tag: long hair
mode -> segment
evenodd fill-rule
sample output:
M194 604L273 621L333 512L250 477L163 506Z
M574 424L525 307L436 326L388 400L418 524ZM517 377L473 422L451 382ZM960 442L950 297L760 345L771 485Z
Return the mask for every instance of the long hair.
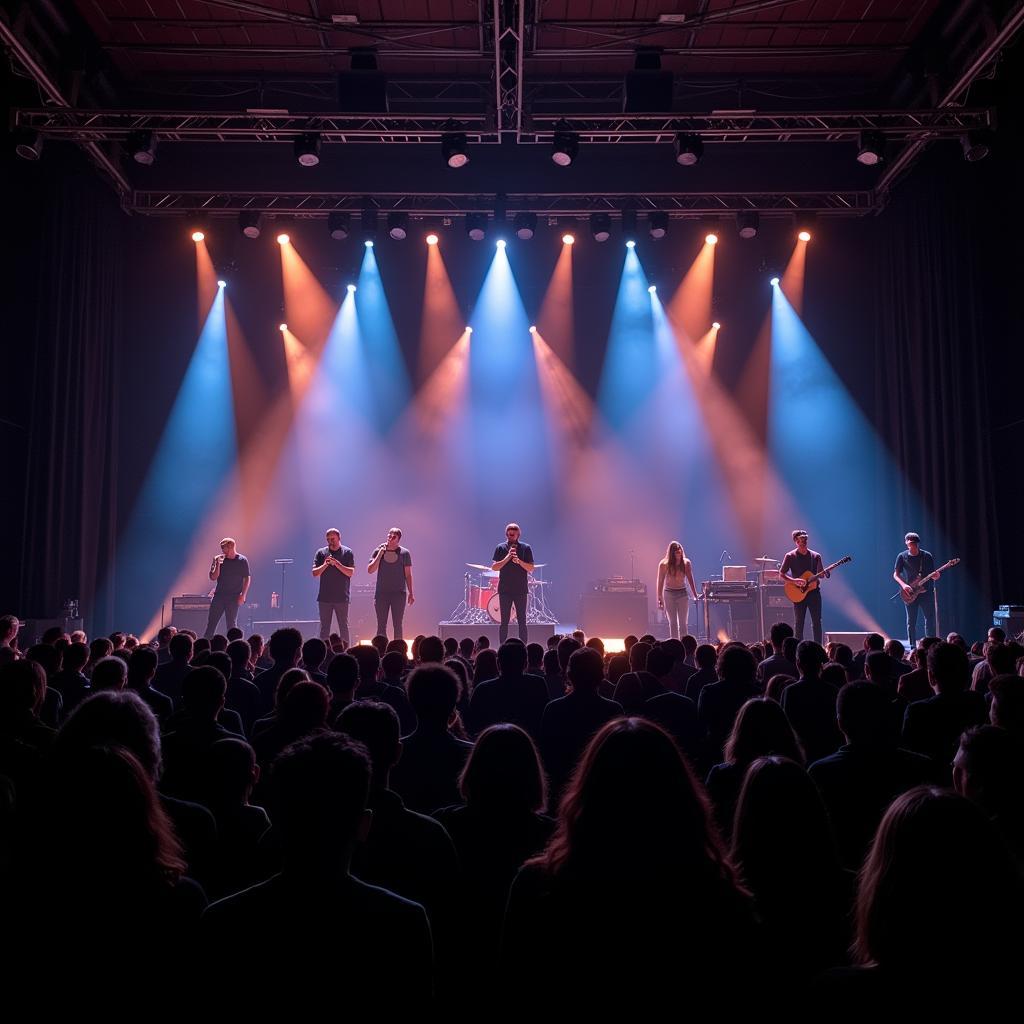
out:
M478 737L459 779L460 792L468 806L486 810L540 812L545 805L547 798L546 781L538 752L531 738L524 730L513 724L505 723L489 727Z
M733 728L724 748L724 761L745 770L756 758L774 755L781 755L803 766L805 758L799 742L785 713L777 702L766 697L750 699L741 707L736 717Z
M665 565L670 572L684 570L687 561L684 549L680 542L673 540L668 546L662 564ZM678 551L678 558L675 557Z
M641 718L619 718L608 723L591 739L561 800L558 825L547 848L531 862L554 876L565 874L589 878L607 878L611 874L656 880L671 877L690 885L719 881L739 890L736 873L713 821L707 796L672 737L659 726Z

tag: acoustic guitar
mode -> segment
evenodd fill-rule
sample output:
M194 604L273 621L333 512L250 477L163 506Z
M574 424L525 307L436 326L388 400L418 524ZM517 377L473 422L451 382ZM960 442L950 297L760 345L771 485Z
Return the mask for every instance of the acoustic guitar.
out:
M851 561L853 556L846 556L824 568L821 572L815 574L809 570L802 574L801 579L805 582L803 587L790 580L786 581L784 587L786 595L793 603L801 603L810 592L819 588L819 580L833 570Z
M911 591L910 596L901 588L891 599L898 596L908 605L914 602L922 594L927 583L932 580L937 580L940 573L959 564L960 558L953 558L923 577L919 574L917 578L909 584Z

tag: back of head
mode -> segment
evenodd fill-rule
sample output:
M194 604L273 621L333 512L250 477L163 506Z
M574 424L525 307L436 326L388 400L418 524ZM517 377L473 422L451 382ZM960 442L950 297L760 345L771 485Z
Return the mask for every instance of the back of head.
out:
M785 639L783 643L783 656L788 660L795 664L798 642L795 636L790 636Z
M718 655L713 645L709 644L701 644L696 648L695 655L695 661L698 667L703 670L714 669L716 664Z
M822 681L832 686L838 691L848 680L848 674L846 668L837 662L832 661L825 664L822 668L820 675Z
M353 656L346 652L335 656L330 662L326 673L328 686L333 696L339 698L351 697L359 683L359 665Z
M289 669L280 676L275 687L274 700L275 706L279 711L291 690L300 683L311 681L305 669L294 667Z
M8 662L0 667L0 721L27 713L36 714L41 706L46 695L47 683L45 672L39 664L33 661L21 660Z
M758 758L774 755L780 755L802 765L804 761L803 751L785 713L779 703L767 698L754 698L745 702L739 711L724 749L725 762L745 768Z
M595 693L602 681L604 673L603 659L599 653L591 648L583 647L574 651L569 659L566 671L566 677L574 692L587 693Z
M652 649L652 645L643 641L639 641L629 649L629 660L630 670L635 672L646 670L646 665L648 657Z
M87 644L83 642L75 642L70 644L63 654L63 663L65 671L75 673L79 673L83 670L89 659L90 650Z
M873 651L865 657L864 668L865 677L873 683L884 688L888 687L894 679L895 672L891 656L883 652Z
M288 668L294 665L297 656L301 649L303 641L302 636L298 629L290 627L285 627L274 631L270 638L269 645L270 654L276 666Z
M458 652L458 642L456 638L452 637L448 637L443 640L445 654L445 658L449 658L455 656Z
M865 651L884 651L886 639L880 634L875 632L871 632L865 637L864 644Z
M633 634L628 634L624 639L624 650L627 655L634 644L638 642L638 637Z
M40 638L40 643L50 645L52 645L65 636L63 626L51 626L46 629Z
M1014 673L995 676L988 685L992 698L990 713L992 724L1007 730L1019 736L1024 736L1024 678Z
M109 656L113 650L113 645L109 639L105 637L99 637L90 642L90 661L96 663L105 657Z
M128 663L128 675L129 683L133 685L146 682L152 678L156 671L158 663L158 655L156 650L147 646L139 646L131 653Z
M228 629L226 635L229 644L237 640L240 640L244 638L244 632L237 626Z
M203 665L214 668L218 671L227 679L232 675L233 666L231 661L226 651L211 651Z
M474 665L474 684L496 677L498 673L498 665L497 652L493 649L487 648L478 652Z
M325 726L330 706L330 696L324 685L307 679L294 684L280 703L279 719L282 727L294 735L305 735Z
M168 645L168 649L173 660L186 662L191 660L194 650L194 646L192 637L186 633L178 633L171 638Z
M848 645L844 643L839 643L835 645L833 656L833 660L848 670L853 665L854 659L854 654L852 648Z
M521 675L527 664L527 653L524 645L505 642L498 649L498 663L501 676L516 676Z
M360 686L368 686L374 682L380 669L380 654L372 645L359 644L350 648L349 653L356 661L359 667Z
M419 663L442 663L444 658L444 645L439 636L432 635L424 637L419 648Z
M1009 674L1015 672L1017 659L1019 655L1019 650L1015 644L995 643L990 645L986 654L986 659L994 675Z
M970 666L967 654L958 646L940 641L928 650L928 671L931 684L940 693L953 693L966 690L970 682Z
M385 649L385 654L395 652L401 653L408 661L409 650L404 640L395 638L388 642Z
M214 719L223 707L226 691L226 678L220 670L209 665L191 669L185 676L182 683L182 703L189 714L201 719Z
M646 670L660 680L671 673L675 660L670 653L660 646L655 646L648 655L646 665Z
M618 683L622 676L630 671L628 656L625 654L618 654L612 656L609 662L608 669L608 680L610 684L614 685Z
M226 636L218 633L211 638L210 645L212 652L225 652L229 642Z
M840 730L851 744L876 746L889 743L890 731L890 698L882 688L873 681L858 680L846 684L840 689L837 700L837 717Z
M536 747L527 733L514 724L501 724L489 727L478 737L460 778L460 792L469 807L479 810L540 812L543 808L547 798L544 774Z
M961 736L959 749L954 760L954 784L958 793L975 801L993 818L1021 818L1019 794L1024 790L1024 745L1018 737L992 724L969 729Z
M327 654L327 645L322 639L315 637L304 642L301 649L301 656L304 666L310 671L318 671L326 658Z
M210 640L204 637L193 638L193 661L197 661L201 655L208 656L211 651L211 644Z
M718 657L717 664L717 674L720 681L736 684L753 684L755 679L757 663L752 654L746 647L739 643L730 643L723 648Z
M471 660L474 652L474 643L472 639L468 637L464 637L459 644L459 651L462 656L468 660Z
M820 673L822 666L826 663L827 659L824 649L821 645L812 640L804 640L799 643L796 653L796 665L802 676L816 678Z
M793 627L787 622L781 621L773 623L770 629L770 638L773 648L780 652L786 638L794 635Z
M464 662L458 658L453 657L444 661L444 666L450 669L457 677L459 681L460 693L460 700L470 691L470 683L469 672Z
M94 665L91 676L91 689L95 692L102 690L123 690L127 680L127 663L122 659L112 655L103 658Z
M686 657L691 658L694 656L698 643L697 638L690 634L686 634L681 639L681 643Z
M788 686L797 681L794 677L786 673L778 673L771 676L765 688L765 696L777 702L781 703L784 690Z
M207 797L213 805L242 803L254 780L256 761L255 751L247 742L239 738L225 738L212 743L207 751L207 759L205 776L207 780Z
M407 691L410 703L416 713L421 724L433 728L446 728L457 701L459 693L458 680L452 671L442 665L425 665L414 669L407 679Z
M26 653L26 658L41 665L48 678L59 672L61 665L61 653L52 644L40 643L30 647Z
M226 652L231 662L233 676L245 670L252 656L252 650L249 643L243 639L230 641Z
M159 726L156 718L146 703L134 691L104 691L90 696L77 706L60 728L53 751L79 750L94 746L119 746L130 750L153 780L158 779L161 769L161 748Z
M526 645L527 663L528 667L535 669L541 668L545 652L544 646L538 643L531 643Z
M398 759L400 748L400 727L397 715L392 707L381 702L369 701L357 701L344 708L336 722L336 728L365 746L370 756L375 776L382 775L392 768Z
M544 653L542 661L544 673L547 675L559 675L561 671L557 650L553 648L548 648Z
M906 653L905 649L901 641L894 639L889 639L884 646L884 652L892 658L901 662L905 659Z
M489 638L485 635L481 635L476 642L476 647L477 651L488 649L490 646Z
M371 643L373 647L377 650L381 657L386 653L389 641L385 635L378 634L372 638Z
M571 655L582 646L573 636L568 636L562 638L558 643L556 648L560 664L563 672L564 672L568 664Z
M667 652L674 661L682 659L686 657L686 650L681 641L677 638L670 638L660 643L661 649Z
M397 651L389 651L383 657L381 663L383 674L386 679L400 679L402 676L408 663L405 653Z

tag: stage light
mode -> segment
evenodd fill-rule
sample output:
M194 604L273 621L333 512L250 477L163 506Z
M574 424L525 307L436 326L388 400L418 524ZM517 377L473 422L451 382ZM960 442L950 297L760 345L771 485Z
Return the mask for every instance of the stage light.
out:
M556 165L564 167L570 166L577 157L579 148L578 138L576 134L567 130L567 126L555 131L553 138L551 158Z
M669 223L668 214L663 211L653 211L648 216L648 228L649 234L652 239L658 240L663 238L667 235Z
M746 239L750 239L757 236L759 228L759 214L755 211L744 211L737 214L738 233L741 238Z
M858 144L857 161L866 166L874 166L884 161L885 137L878 131L865 131L860 134Z
M355 293L357 289L356 285L350 282L346 287L349 294Z
M293 151L297 162L304 167L316 167L320 161L320 137L318 133L303 133L294 140Z
M364 246L367 248L372 248L374 247L374 243L372 240L368 239L364 241Z
M395 240L402 240L406 239L408 232L408 225L409 221L408 214L403 212L393 212L388 214L387 223L390 237Z
M811 239L811 234L808 230L804 229L798 232L798 239L802 242L809 242Z
M537 223L537 215L531 212L523 211L515 215L513 222L513 228L518 238L522 240L529 240L533 238L535 234Z
M718 241L718 237L716 233L710 231L705 237L705 243L712 246L717 245Z
M988 156L991 150L993 139L991 131L983 128L970 131L961 137L961 145L964 159L969 162L977 162Z
M674 144L677 163L683 166L693 166L699 162L703 154L703 144L699 135L688 133L680 133L676 135Z
M261 231L261 213L258 211L241 211L238 216L239 229L244 236L251 239L256 239L260 237Z
M487 229L487 218L485 214L479 213L471 213L466 215L466 230L469 237L475 241L480 241L484 239Z
M467 149L467 142L465 134L457 132L442 135L442 154L449 168L457 169L466 165L470 161Z
M529 330L529 331L532 335L537 333L537 329L535 325L530 325Z
M657 290L656 285L652 284L647 289L650 294L655 294Z
M125 143L125 148L135 162L144 166L151 166L155 161L155 153L157 142L156 136L150 130L137 130L129 133Z
M360 227L361 235L364 240L374 240L378 234L379 220L378 210L375 207L367 206L362 209L360 216Z
M281 245L284 245L288 244L290 240L290 235L284 232L282 232L277 235L276 241Z
M770 278L770 286L774 287L778 286L780 281L779 277L775 276Z
M426 236L426 243L430 246L436 246L439 241L439 237L436 233L431 233Z
M623 234L627 240L627 244L631 248L630 242L635 243L637 231L637 211L634 209L624 209L621 214L622 230Z
M470 325L465 327L465 332L469 334L473 333L473 329Z
M634 249L636 244L633 239L629 239L626 243L627 249Z
M567 233L562 236L562 240L563 244L568 245L573 245L575 241L575 237L571 233Z
M217 284L218 288L225 288L227 282L222 279L218 279Z
M287 331L288 328L286 323L280 323L279 325L279 329L282 333Z
M44 137L34 130L19 126L15 131L15 152L21 159L36 161L40 159L44 143Z
M590 219L590 227L592 235L595 241L600 242L605 242L610 238L611 230L611 221L610 216L606 213L593 213Z
M194 230L191 234L191 239L197 243L203 241L205 238L205 233L201 230Z
M721 328L721 326L720 322L716 321L715 320L712 324L712 328L717 331Z
M351 221L350 216L347 212L341 211L332 211L328 217L328 231L331 238L338 241L346 239L349 236L351 228Z
M501 250L505 250L507 242L503 239L498 239L496 242L496 247Z

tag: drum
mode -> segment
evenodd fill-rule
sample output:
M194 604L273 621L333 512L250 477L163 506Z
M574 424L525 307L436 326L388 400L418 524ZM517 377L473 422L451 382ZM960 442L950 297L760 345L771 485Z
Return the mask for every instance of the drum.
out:
M485 585L481 585L471 584L469 588L469 607L476 608L488 611L489 603L493 597L496 602L497 586L497 579L484 580Z
M500 610L500 599L496 589L486 604L486 611L493 622L500 623L501 619ZM517 617L515 607L512 607L510 621L517 622Z

